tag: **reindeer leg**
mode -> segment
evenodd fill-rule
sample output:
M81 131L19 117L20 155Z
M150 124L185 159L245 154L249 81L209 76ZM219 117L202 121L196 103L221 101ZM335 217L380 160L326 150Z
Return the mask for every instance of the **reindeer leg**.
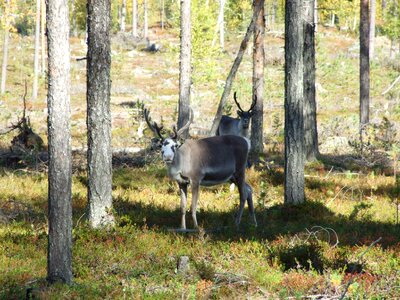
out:
M191 183L192 187L192 195L191 212L194 225L195 228L198 228L197 218L196 215L197 203L199 195L199 183L197 182L193 182Z
M239 226L243 212L245 203L247 196L247 192L245 188L243 180L238 180L237 185L237 186L239 190L240 202L239 211L236 217L235 223L237 228L238 230L239 228Z
M253 221L255 227L257 227L257 223L255 215L254 206L252 196L252 189L250 185L246 183L245 184L246 190L247 196L246 196L249 209L251 217L252 217Z
M179 184L180 193L180 197L181 203L180 201L181 215L181 229L186 229L186 223L185 216L186 212L187 194L187 184Z

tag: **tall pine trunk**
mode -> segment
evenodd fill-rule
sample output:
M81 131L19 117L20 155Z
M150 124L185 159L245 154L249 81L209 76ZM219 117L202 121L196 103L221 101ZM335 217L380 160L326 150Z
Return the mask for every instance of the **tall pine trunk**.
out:
M57 282L72 283L72 205L71 196L72 174L71 151L70 116L70 58L69 35L69 19L68 0L48 0L47 5L47 28L48 50L48 149L49 156L48 175L48 221L49 225L48 242L48 280L51 283Z
M40 25L41 17L40 19L41 11L41 0L36 0L36 5L35 30L34 61L34 74L33 81L32 96L32 100L36 100L38 95L38 87L39 67L39 63L40 41Z
M191 4L190 0L181 0L181 9L180 26L181 30L180 37L180 65L179 88L179 96L178 129L182 128L189 120L190 95L191 77L191 28L190 15ZM183 133L183 137L187 138L189 129Z
M299 0L286 0L285 23L285 130L285 169L284 200L285 204L296 204L303 203L305 199L304 192L304 138L303 107L303 42L303 1Z
M304 124L305 146L305 153L307 161L315 160L319 154L318 145L317 116L315 80L316 73L315 64L315 33L314 12L315 14L314 5L314 1L307 1L305 6L304 27L304 83Z
M87 79L87 116L88 138L88 151L87 155L88 167L88 191L89 221L92 227L96 228L111 225L115 222L112 213L112 167L111 134L110 90L111 86L110 76L111 58L110 35L111 21L111 17L110 13L111 9L109 0L89 0L87 6L88 17L87 21L88 27Z
M254 0L253 10L256 11L258 7L260 8L256 17L256 21L255 25L253 43L253 98L256 97L257 101L253 110L253 114L251 124L251 152L250 154L251 160L257 163L259 159L259 154L263 153L263 112L264 90L264 62L265 58L264 47L265 23L264 14L264 0Z

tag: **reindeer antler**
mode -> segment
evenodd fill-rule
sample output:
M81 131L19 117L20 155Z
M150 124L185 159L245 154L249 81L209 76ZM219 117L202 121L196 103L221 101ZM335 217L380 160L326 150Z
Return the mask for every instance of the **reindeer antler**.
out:
M172 138L176 139L180 137L183 133L184 132L188 129L190 125L193 121L193 112L192 108L189 107L189 119L187 123L181 128L180 128L177 132L175 127L173 128L174 132L174 137Z
M249 112L250 113L255 106L257 102L257 97L256 95L254 96L250 109L246 112ZM241 107L237 100L236 93L235 91L234 93L234 100L237 106L241 112L245 112L244 111Z
M162 140L164 140L164 138L161 133L161 131L163 128L163 126L158 126L156 122L151 122L151 118L149 116L150 111L146 108L144 110L144 114L145 120L148 126L154 134L158 135L161 139Z
M249 114L255 106L257 102L257 95L254 95L253 101L249 110L248 109Z
M239 103L238 103L236 95L238 94L235 92L234 93L234 100L237 106L241 112L244 112L242 108L241 108Z

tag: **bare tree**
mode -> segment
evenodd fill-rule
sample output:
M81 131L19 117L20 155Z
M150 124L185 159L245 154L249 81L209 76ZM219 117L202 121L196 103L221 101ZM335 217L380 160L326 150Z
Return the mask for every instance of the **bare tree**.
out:
M135 37L139 36L138 35L138 5L137 0L132 0L132 35Z
M264 47L265 23L264 14L264 0L255 0L253 4L253 8L255 12L259 6L260 8L256 17L255 30L254 28L253 64L253 99L257 100L256 104L253 111L251 130L251 151L250 156L252 161L257 162L259 154L263 152L263 111L264 89L264 62L265 58Z
M163 0L161 0L160 7L160 25L162 30L164 30L165 14L165 1Z
M110 90L111 84L110 77L111 55L110 39L111 19L110 13L111 9L109 0L89 0L87 6L88 42L87 65L87 113L88 141L88 151L87 155L88 163L88 201L89 221L92 227L96 228L111 225L115 222L111 212L112 206L112 167L111 134Z
M363 129L365 125L369 123L369 103L370 81L370 73L369 50L369 0L361 0L360 5L360 125L361 135Z
M304 134L303 111L303 48L304 44L303 37L303 0L286 0L285 23L285 130L285 169L284 200L285 204L296 204L303 203L305 199L304 192Z
M315 31L314 14L315 12L313 0L305 1L304 32L304 72L303 70L304 78L304 124L305 146L305 150L306 160L315 160L319 154L318 145L317 116L315 81L316 74L315 63Z
M48 178L48 222L49 226L48 241L48 279L49 283L59 282L72 283L72 212L71 189L72 181L70 115L70 58L69 35L69 17L68 0L52 0L47 2L47 26L48 48L48 151L49 155Z
M179 103L178 124L178 129L182 128L187 123L189 119L190 105L190 97L191 75L191 25L190 18L191 0L181 0L180 27L181 32L180 37L180 65L179 88ZM188 127L182 134L182 138L187 138L189 129Z
M40 24L41 20L40 16L41 12L41 0L36 0L36 14L35 23L36 21L35 28L35 44L34 49L35 47L34 54L34 74L33 81L32 96L32 100L36 100L37 99L38 91L38 85L39 67L39 63L40 41Z
M217 37L217 33L219 32L219 36L220 44L222 51L224 48L224 34L225 30L224 25L224 9L226 1L227 0L219 0L219 11L216 29L214 37L212 42L212 46L214 46L216 42Z
M4 37L3 50L2 64L1 81L0 94L5 94L6 84L7 71L8 59L9 35L10 25L10 17L9 13L10 9L10 0L5 0L5 11L4 15L5 23Z

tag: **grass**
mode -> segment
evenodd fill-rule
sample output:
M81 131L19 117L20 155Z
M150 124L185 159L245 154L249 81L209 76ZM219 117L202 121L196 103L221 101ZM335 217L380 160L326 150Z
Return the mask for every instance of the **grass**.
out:
M254 228L247 213L243 217L241 229L237 231L234 226L234 215L238 207L237 195L224 186L202 189L197 216L201 228L200 232L180 234L168 230L180 226L179 197L176 184L168 179L163 164L151 155L145 157L132 154L115 158L113 173L113 196L116 227L107 231L92 230L85 222L86 200L86 183L85 164L81 157L74 157L73 194L73 261L74 285L46 285L47 221L47 168L35 168L34 160L11 162L0 160L0 299L20 299L27 296L48 299L126 299L286 298L320 294L337 295L345 291L347 283L352 280L347 292L348 298L394 298L399 294L400 237L397 217L399 186L391 174L381 169L371 169L360 166L349 152L341 156L326 152L319 161L306 166L306 203L297 207L285 206L283 200L282 128L283 124L283 39L267 35L266 45L265 122L266 146L265 163L261 168L248 170L247 177L254 190L258 227ZM148 138L138 139L130 108L135 101L141 100L151 109L154 120L162 119L167 128L176 120L178 68L177 36L166 33L162 52L155 54L145 53L117 42L113 44L112 84L113 148L124 148L148 144ZM322 144L332 136L352 137L357 132L358 100L358 59L353 54L356 37L343 35L334 31L321 29L318 33L317 62L319 132ZM226 76L242 37L231 34L227 46L227 51L219 54L212 69L200 68L194 79L193 104L197 112L196 127L209 128ZM12 42L8 86L0 112L1 127L6 127L20 115L25 76L31 71L32 42L30 38L13 38ZM398 127L398 86L385 96L380 94L395 78L397 73L381 56L371 67L372 115L380 119L384 114ZM72 112L72 142L74 147L83 147L86 143L85 63L72 60L71 108ZM40 100L30 104L28 113L35 131L46 140L45 81L40 81ZM247 52L233 87L238 92L245 108L250 105L251 77L251 56ZM72 39L72 57L81 57L86 54L81 39ZM177 273L177 263L181 256L189 256L190 268L186 274ZM15 133L0 136L0 149L7 149ZM188 227L192 224L188 213ZM369 248L380 237L379 243Z

